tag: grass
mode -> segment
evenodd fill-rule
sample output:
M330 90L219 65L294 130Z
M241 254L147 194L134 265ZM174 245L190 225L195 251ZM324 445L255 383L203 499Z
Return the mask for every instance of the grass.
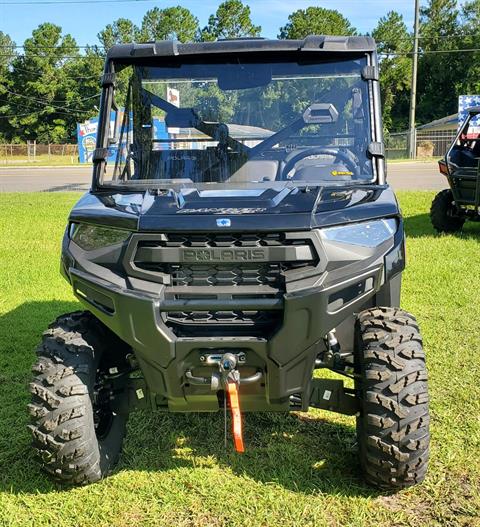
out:
M418 157L414 159L406 158L388 158L388 155L387 158L387 163L389 164L394 163L392 164L401 163L411 162L430 163L435 163L437 162L442 158L438 157Z
M60 489L43 476L30 451L26 407L29 398L26 390L35 347L45 326L58 314L79 308L58 270L60 240L68 212L78 194L0 194L0 525L45 526L173 526L177 527L211 526L480 526L480 301L480 225L468 224L460 236L434 236L427 213L433 194L428 192L406 192L399 195L406 219L408 239L408 268L404 276L403 307L416 314L423 330L429 366L432 421L432 446L430 470L425 484L390 496L365 486L359 476L353 419L319 411L307 414L281 415L262 414L246 416L247 453L242 457L223 450L221 415L166 415L140 412L132 415L121 463L111 477L95 485L69 490Z
M29 156L8 156L2 155L1 148L0 146L0 168L4 167L29 166L27 167L36 166L44 167L53 166L62 166L79 165L78 155L69 156L71 155L53 155L48 156L48 154L41 155L37 155L34 160L27 157Z

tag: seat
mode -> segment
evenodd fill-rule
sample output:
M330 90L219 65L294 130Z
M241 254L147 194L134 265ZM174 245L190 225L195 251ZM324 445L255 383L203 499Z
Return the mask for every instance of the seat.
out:
M272 160L251 160L244 164L233 174L232 174L228 180L229 183L247 183L253 181L274 181L276 178L278 170L278 161Z

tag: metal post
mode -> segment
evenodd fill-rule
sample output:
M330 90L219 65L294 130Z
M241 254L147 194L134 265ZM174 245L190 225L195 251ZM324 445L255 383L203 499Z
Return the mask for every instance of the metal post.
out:
M416 102L418 62L419 34L419 24L420 0L415 0L415 11L414 34L414 47L413 51L412 74L410 106L409 123L409 158L415 158L416 154L416 140L415 136L416 126L415 119L416 121Z

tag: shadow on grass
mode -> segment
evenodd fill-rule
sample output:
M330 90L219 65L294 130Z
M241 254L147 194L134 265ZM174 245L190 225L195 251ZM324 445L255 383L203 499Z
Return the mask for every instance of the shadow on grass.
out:
M246 414L245 419L245 436L247 452L243 455L233 453L230 441L226 451L224 444L223 414L166 414L159 412L139 412L131 415L122 457L116 472L127 470L139 470L153 472L174 470L180 467L196 468L217 466L262 483L274 483L294 491L305 493L320 492L350 496L375 496L380 495L361 482L355 439L354 421L350 418L337 422L303 414ZM41 472L30 447L30 435L27 430L28 418L26 407L29 401L27 386L31 376L30 369L35 357L34 350L44 329L60 314L78 309L77 302L27 302L0 318L0 447L0 490L15 493L48 493L60 489Z
M436 232L431 223L429 213L425 213L423 214L413 215L404 217L405 230L407 238L436 237L444 236ZM480 223L471 221L467 221L461 231L452 235L464 239L468 239L470 238L480 240Z

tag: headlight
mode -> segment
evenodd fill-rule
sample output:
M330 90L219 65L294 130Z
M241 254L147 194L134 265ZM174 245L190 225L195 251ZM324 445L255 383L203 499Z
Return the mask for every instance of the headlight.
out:
M397 219L383 219L329 228L320 229L321 237L326 240L342 243L350 245L354 245L372 248L378 246L389 239L393 237L397 229Z
M84 224L78 224L72 223L69 230L70 238L83 249L88 251L124 242L130 235L130 231L88 225Z

